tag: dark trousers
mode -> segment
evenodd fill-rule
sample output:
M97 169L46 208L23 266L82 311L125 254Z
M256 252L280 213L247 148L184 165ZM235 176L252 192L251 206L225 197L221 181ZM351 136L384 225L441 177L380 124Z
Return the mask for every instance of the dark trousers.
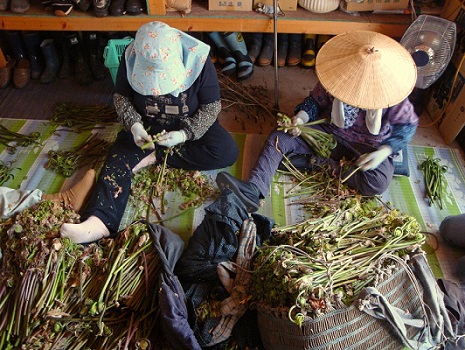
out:
M95 189L92 194L87 208L82 214L82 218L85 219L92 215L98 217L107 227L112 235L117 232L128 201L131 189L131 183L133 176L132 169L144 158L150 154L152 150L143 150L135 144L131 133L123 130L118 135L116 140L110 148L104 165L100 173ZM189 141L179 147L175 147L173 152L167 157L167 165L174 168L180 168L188 170L208 170L224 168L233 164L238 156L238 148L234 140L228 132L216 121L199 140ZM157 162L163 162L165 155L165 147L157 146L155 151Z

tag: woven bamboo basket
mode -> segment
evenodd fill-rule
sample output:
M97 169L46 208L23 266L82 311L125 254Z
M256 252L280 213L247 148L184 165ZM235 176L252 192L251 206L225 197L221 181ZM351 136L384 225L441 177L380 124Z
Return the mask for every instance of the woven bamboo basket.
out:
M376 319L358 309L357 301L350 306L329 312L320 317L306 320L301 327L286 319L275 316L261 308L258 308L258 325L265 350L337 350L353 350L380 349L391 350L405 348L394 330L387 321ZM404 267L399 267L396 272L379 284L377 288L391 304L403 310L407 310L413 315L418 317L423 314L421 295L415 289ZM409 338L417 336L419 332L417 328L407 327Z

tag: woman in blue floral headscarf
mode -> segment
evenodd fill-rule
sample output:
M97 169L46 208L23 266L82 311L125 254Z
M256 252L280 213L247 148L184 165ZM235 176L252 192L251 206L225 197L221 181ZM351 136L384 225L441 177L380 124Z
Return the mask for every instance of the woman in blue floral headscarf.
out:
M238 148L231 136L218 122L218 115L221 109L220 92L217 73L209 55L209 46L187 34L163 23L154 21L143 25L137 32L134 41L127 47L120 64L115 83L114 105L120 122L124 127L110 150L87 209L81 214L84 220L81 224L64 224L61 229L62 235L77 243L91 242L117 232L129 197L133 173L143 166L156 163L165 157L166 147L176 147L175 152L171 152L167 159L167 166L189 170L208 170L226 167L234 163L238 155ZM153 141L153 135L164 134Z

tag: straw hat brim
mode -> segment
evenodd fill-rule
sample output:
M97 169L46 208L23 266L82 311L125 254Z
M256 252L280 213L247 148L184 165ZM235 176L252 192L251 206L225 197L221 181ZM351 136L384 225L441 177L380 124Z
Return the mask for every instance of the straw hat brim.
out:
M328 93L347 104L365 109L375 109L386 108L398 104L412 92L417 79L417 68L410 54L400 43L385 35L369 31L352 31L337 35L325 43L318 53L316 60L316 73L319 80Z

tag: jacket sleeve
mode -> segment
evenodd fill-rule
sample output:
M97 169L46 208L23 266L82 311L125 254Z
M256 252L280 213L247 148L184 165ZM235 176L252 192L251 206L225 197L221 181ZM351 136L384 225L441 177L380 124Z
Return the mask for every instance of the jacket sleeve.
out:
M327 93L324 89L322 85L318 82L314 88L310 93L304 100L304 101L296 106L294 110L294 114L296 114L300 111L304 111L308 114L310 122L318 119L321 111L325 110L329 106L332 104Z
M136 111L129 97L124 96L119 94L120 93L115 93L113 97L113 102L117 115L117 119L120 124L122 124L125 130L130 131L133 124L137 122L142 122L142 118L140 114Z
M383 141L381 145L388 145L393 149L393 153L397 153L408 145L414 136L419 123L419 119L414 110L413 104L406 98L404 101L388 109L388 116L391 127L391 131L390 136Z
M221 104L220 99L211 103L200 105L197 111L191 117L183 119L181 123L181 127L186 131L187 140L199 140L217 119L219 114L221 110Z

